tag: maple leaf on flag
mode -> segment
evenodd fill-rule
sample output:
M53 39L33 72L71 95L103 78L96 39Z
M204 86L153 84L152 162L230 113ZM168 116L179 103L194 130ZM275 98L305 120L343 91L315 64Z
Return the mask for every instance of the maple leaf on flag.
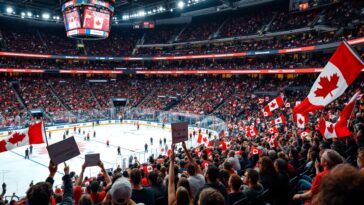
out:
M96 22L96 25L100 25L101 23L98 19Z
M331 133L333 133L334 129L333 123L332 125L331 123L329 127L327 127L327 130Z
M5 140L1 140L3 141L0 141L0 152L4 152L7 151L6 144L7 144Z
M9 142L12 144L16 144L22 141L23 141L24 137L25 139L25 134L21 133L14 133L13 136L8 139L8 143Z
M300 118L298 121L299 124L303 124L304 123L302 119Z
M314 92L316 95L316 97L321 97L325 98L330 94L333 98L332 91L338 88L337 84L339 79L339 77L335 72L330 78L332 79L329 79L329 77L320 77L320 80L319 85L321 85L321 88L317 88Z
M276 103L272 102L270 105L270 107L274 108L276 105Z

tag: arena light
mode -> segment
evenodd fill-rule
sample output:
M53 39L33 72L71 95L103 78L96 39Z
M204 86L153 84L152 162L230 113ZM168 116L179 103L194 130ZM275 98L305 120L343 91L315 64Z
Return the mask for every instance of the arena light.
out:
M25 12L21 12L21 16L24 17L25 16Z
M7 6L6 11L8 14L12 14L14 10L13 9L12 7L8 7Z
M43 19L50 19L50 14L48 13L43 13L42 16Z
M31 12L27 12L27 16L30 17L32 17L32 13Z
M139 17L144 17L146 15L145 11L139 11L138 14Z
M183 1L179 1L177 5L179 7L177 8L183 9L185 4Z

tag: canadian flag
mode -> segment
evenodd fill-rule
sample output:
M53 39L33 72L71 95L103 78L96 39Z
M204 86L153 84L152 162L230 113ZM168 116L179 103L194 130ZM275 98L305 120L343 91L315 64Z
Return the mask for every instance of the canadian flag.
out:
M338 137L335 131L335 127L336 123L332 123L328 121L324 121L326 120L323 118L321 118L319 122L319 130L322 136L326 138L327 139L337 138Z
M270 111L265 111L263 108L262 110L263 116L266 117L273 115L272 114Z
M10 135L6 138L0 141L0 153L3 152L11 150L15 148L27 145L34 144L41 144L46 142L43 126L43 122L41 122L31 125L27 128L21 130L15 131Z
M357 77L360 73L364 66L362 60L352 49L346 42L342 42L339 46L314 83L307 97L303 100L301 104L297 106L293 109L293 113L306 113L323 108L337 98L343 94L347 88Z
M286 122L286 121L283 115L281 115L281 116L273 120L272 123L273 124L275 125L283 123L284 125Z
M300 128L304 129L306 125L308 122L308 116L309 115L305 114L304 115L299 113L294 115L294 120L296 123L298 128Z
M249 126L251 127L247 127L246 131L246 135L249 137L255 137L259 135L257 128L253 127Z
M271 136L271 137L268 141L269 145L272 147L278 148L277 147L279 146L278 142L276 138L278 137L274 136Z
M301 140L302 139L304 139L308 137L310 132L312 132L308 129L306 129L306 130L300 133Z
M320 119L319 124L319 130L322 135L323 136L327 139L336 138L341 138L350 136L352 133L348 130L347 125L353 110L355 106L356 101L359 94L359 92L357 92L350 100L349 102L342 112L337 122L336 123L332 123L327 121L323 118Z
M103 22L104 20L102 16L99 16L95 15L94 18L94 26L93 28L101 30L103 27Z
M197 139L197 143L200 144L201 144L202 140L202 134L199 134Z
M271 134L278 133L279 133L278 129L274 126L275 127L269 128L268 132Z
M359 94L360 96L360 92L356 92L349 101L341 113L339 118L336 124L336 126L341 127L347 127L348 122L354 109L356 102L358 99ZM350 132L349 136L351 134Z
M250 153L251 155L255 155L258 154L259 155L263 153L264 152L260 149L252 145L251 148Z
M271 112L275 110L284 105L284 104L283 100L281 96L278 96L264 107L264 111L269 112Z

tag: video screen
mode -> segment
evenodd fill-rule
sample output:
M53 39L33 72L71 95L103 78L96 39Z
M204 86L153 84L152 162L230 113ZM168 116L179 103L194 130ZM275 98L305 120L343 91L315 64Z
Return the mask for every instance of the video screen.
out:
M105 10L96 11L96 9L89 7L87 7L84 12L84 15L83 28L88 28L98 30L107 31L107 33L110 29L110 12Z
M81 28L80 17L79 12L76 10L71 10L64 15L64 19L66 30L67 31L75 29Z

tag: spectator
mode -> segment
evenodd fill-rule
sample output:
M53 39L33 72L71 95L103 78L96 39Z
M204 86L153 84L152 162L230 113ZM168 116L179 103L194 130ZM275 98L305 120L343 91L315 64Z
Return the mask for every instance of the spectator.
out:
M240 177L236 174L232 174L231 176L230 174L229 185L230 189L231 187L231 191L228 195L228 203L229 205L233 205L236 202L245 197L247 197L243 193L241 189L242 181Z
M131 170L130 175L130 180L132 187L132 200L136 202L137 203L143 203L146 205L154 205L155 203L155 199L153 190L149 187L143 187L141 184L141 180L142 178L140 169L136 168L135 168Z
M205 188L207 189L203 189L199 195L199 201L195 204L202 205L220 205L225 203L225 201L224 197L221 193L221 192L215 189L211 188Z
M245 185L243 192L243 194L247 196L249 200L253 200L254 199L263 192L264 189L262 185L258 183L259 179L259 174L256 170L249 168L248 168L245 172L243 181Z
M323 153L320 160L320 164L317 160L315 164L316 170L319 170L319 165L323 166L324 171L321 172L316 175L313 181L312 186L310 190L303 194L297 194L293 196L293 199L298 200L300 199L305 200L312 199L312 197L319 193L322 178L329 173L329 171L337 165L344 162L342 156L335 151L330 149L326 149Z

